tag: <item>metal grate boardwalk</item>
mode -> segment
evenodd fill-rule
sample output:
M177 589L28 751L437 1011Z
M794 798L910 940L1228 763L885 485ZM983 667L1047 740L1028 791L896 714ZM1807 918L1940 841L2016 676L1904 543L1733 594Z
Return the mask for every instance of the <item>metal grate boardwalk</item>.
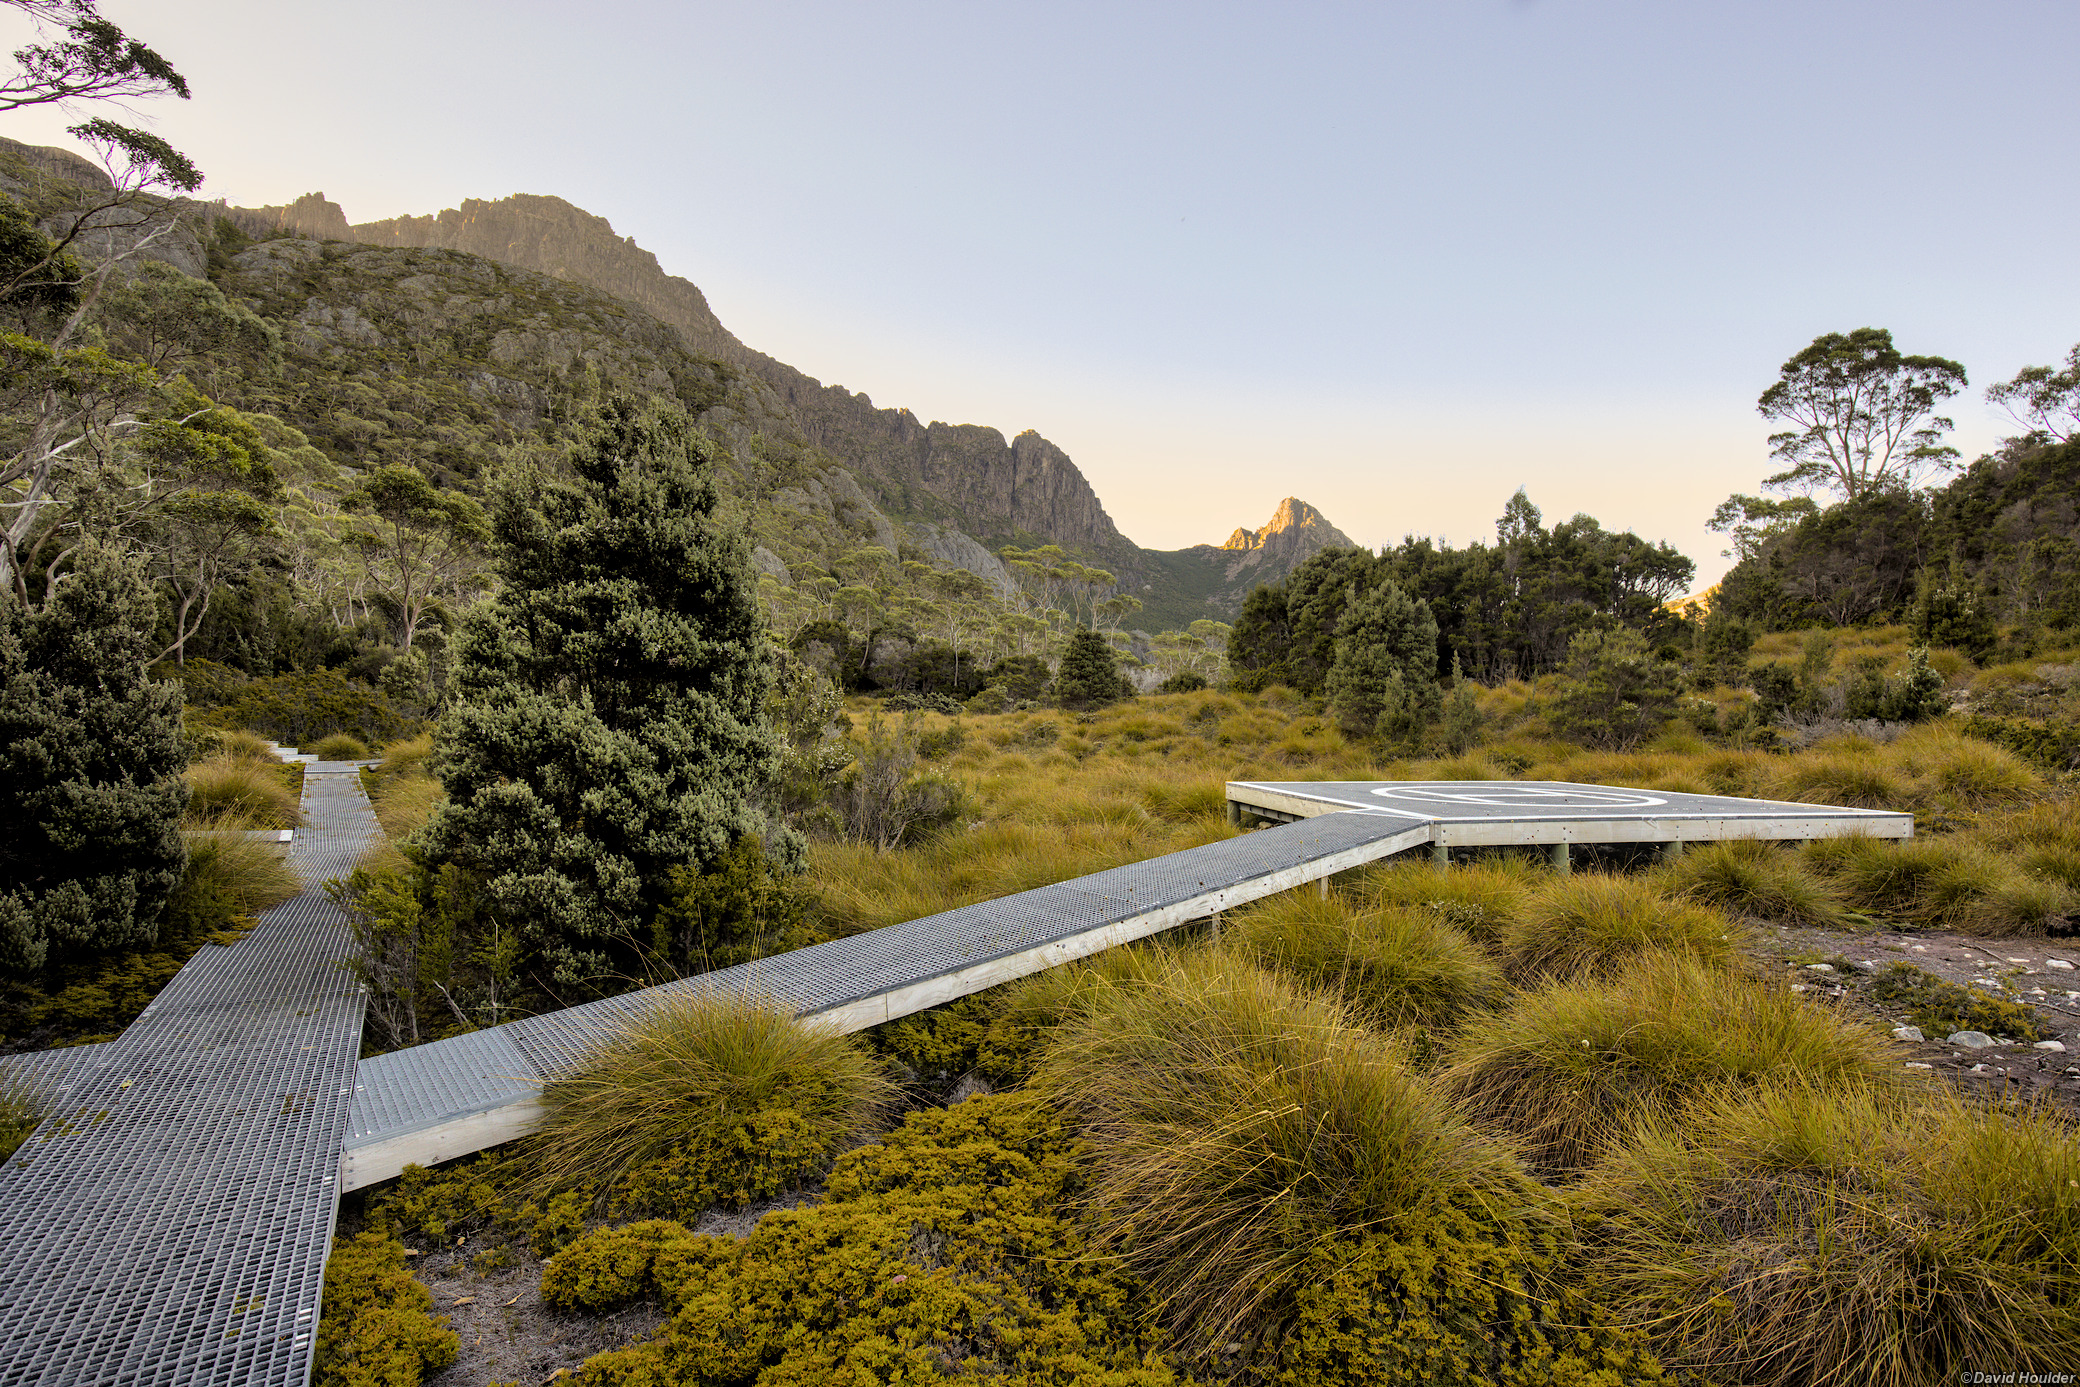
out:
M359 1067L344 1167L346 1189L397 1175L406 1161L427 1164L521 1134L532 1124L534 1094L609 1031L615 1021L665 996L699 989L747 992L843 1029L854 1030L1426 842L1429 831L1381 814L1340 813L1266 830L648 989L369 1059ZM483 1115L504 1111L511 1116L496 1122Z
M8 1066L11 1075L63 1102L0 1173L0 1384L302 1384L310 1375L323 1268L336 1213L338 1167L361 1031L363 998L339 962L346 952L345 919L321 891L326 879L344 875L379 832L351 766L318 764L307 767L303 805L307 825L289 849L305 893L267 913L244 941L197 953L119 1040Z

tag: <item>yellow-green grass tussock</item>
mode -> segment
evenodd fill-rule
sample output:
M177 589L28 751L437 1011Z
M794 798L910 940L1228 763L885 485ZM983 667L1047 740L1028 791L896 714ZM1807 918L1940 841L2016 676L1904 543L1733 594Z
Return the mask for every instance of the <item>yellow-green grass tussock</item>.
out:
M289 769L274 759L262 760L243 755L221 753L190 765L186 773L191 792L187 816L189 827L228 830L294 828L300 821L299 792L291 785Z
M2067 1121L2047 1113L1967 1105L1943 1091L1913 1093L1790 1086L1725 1097L1677 1120L1652 1124L1587 1177L1577 1193L1584 1238L1576 1257L1590 1284L1621 1319L1646 1331L1667 1364L1711 1382L1777 1387L1819 1383L1906 1387L1957 1381L1966 1371L2051 1372L2068 1370L2080 1332L2080 1145Z
M1718 910L1704 904L1663 895L1649 878L1598 872L1550 877L1529 895L1502 935L1503 962L1519 982L1614 971L1650 949L1686 952L1706 960L1728 960L1737 953L1740 928Z
M1200 1348L1265 1332L1289 1319L1320 1245L1343 1237L1414 1232L1425 1219L1451 1209L1503 1226L1521 1218L1538 1193L1506 1151L1472 1130L1411 1072L1394 1043L1355 1024L1341 1005L1213 950L1147 956L1150 970L1131 984L1098 988L1060 1028L1034 1080L1037 1090L1070 1114L1092 1148L1089 1201L1105 1237L1147 1281L1173 1331Z
M1703 1095L1771 1080L1819 1085L1886 1083L1899 1072L1889 1041L1871 1028L1737 966L1652 949L1606 979L1566 980L1520 996L1501 1012L1472 1022L1450 1049L1437 1083L1481 1127L1519 1142L1536 1168L1558 1176L1580 1172L1640 1118L1671 1115Z
M894 1086L875 1059L851 1038L802 1024L787 1011L735 993L688 993L643 1007L602 1036L586 1063L544 1089L546 1116L535 1150L540 1195L588 1186L601 1203L688 1214L715 1203L737 1204L780 1192L821 1167L875 1124L895 1096Z
M1496 1004L1507 988L1499 967L1438 912L1420 906L1380 909L1354 904L1339 892L1324 899L1310 888L1281 894L1233 916L1221 937L1227 947L1259 964L1336 995L1366 1024L1383 1031L1400 1027L1451 1028L1470 1013Z

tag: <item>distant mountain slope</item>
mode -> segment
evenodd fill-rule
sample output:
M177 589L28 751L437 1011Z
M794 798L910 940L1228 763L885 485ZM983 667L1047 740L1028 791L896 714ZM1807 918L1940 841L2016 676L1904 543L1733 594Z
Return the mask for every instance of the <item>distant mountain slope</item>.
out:
M394 248L437 248L460 251L599 290L672 327L697 354L728 363L765 386L761 399L788 414L796 439L828 453L856 476L880 511L899 520L930 523L933 533L975 538L990 550L1005 544L1057 543L1099 562L1145 603L1137 624L1159 630L1205 616L1231 618L1252 586L1279 579L1318 548L1350 541L1313 508L1289 498L1262 530L1239 529L1227 544L1167 552L1142 549L1120 533L1095 492L1067 454L1030 429L1010 439L987 425L923 423L908 409L878 407L865 395L824 383L741 342L718 320L696 284L665 272L653 254L615 233L610 223L557 197L521 194L490 201L472 199L443 212L352 225L338 205L313 192L286 206L223 210L247 234L294 234Z
M653 254L616 235L610 223L557 197L520 194L490 202L473 199L437 214L349 225L342 208L314 193L285 206L244 210L247 230L286 229L308 236L387 246L460 250L607 292L677 329L695 351L728 362L764 379L793 412L807 441L838 456L870 485L884 509L899 515L958 522L987 540L1003 542L1036 537L1120 560L1132 551L1071 459L1042 437L1027 431L1008 443L998 430L975 425L923 424L907 409L876 408L869 397L823 383L742 343L717 320L698 286L664 271Z
M1237 528L1223 546L1201 545L1150 554L1162 576L1143 597L1142 625L1155 629L1181 627L1202 615L1231 620L1250 591L1259 585L1279 581L1306 559L1324 548L1353 546L1353 541L1310 504L1289 496L1281 502L1269 521L1260 529Z

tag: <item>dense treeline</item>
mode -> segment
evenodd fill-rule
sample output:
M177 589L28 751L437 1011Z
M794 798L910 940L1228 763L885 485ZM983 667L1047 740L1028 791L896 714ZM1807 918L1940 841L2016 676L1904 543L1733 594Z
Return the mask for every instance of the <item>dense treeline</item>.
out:
M2080 445L2023 439L1975 462L1946 486L1921 493L1893 487L1819 509L1757 542L1723 580L1723 604L1730 613L1765 630L1888 622L1914 623L1925 634L1947 621L1959 629L1932 632L1937 642L1986 653L1995 626L2068 631L2080 621Z
M1458 549L1424 538L1411 538L1376 555L1364 549L1327 550L1310 558L1281 583L1251 593L1229 639L1229 658L1237 687L1260 688L1279 682L1311 695L1323 692L1330 678L1346 610L1355 601L1389 583L1424 605L1435 624L1434 680L1458 672L1486 684L1531 677L1559 668L1573 639L1584 631L1621 626L1661 639L1681 626L1663 605L1687 589L1695 565L1665 543L1651 544L1632 533L1606 531L1594 518L1581 514L1547 529L1539 509L1519 490L1498 520L1496 544L1474 543Z

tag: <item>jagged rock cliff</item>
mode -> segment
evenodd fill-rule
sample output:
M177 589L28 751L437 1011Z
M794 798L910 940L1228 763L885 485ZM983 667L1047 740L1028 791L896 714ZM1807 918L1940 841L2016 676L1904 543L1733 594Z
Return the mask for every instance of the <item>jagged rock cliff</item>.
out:
M1309 557L1325 548L1351 546L1354 542L1310 504L1290 496L1282 501L1269 521L1260 529L1237 528L1223 546L1202 545L1150 555L1159 577L1150 584L1144 615L1152 619L1151 628L1182 625L1201 615L1226 620L1236 615L1249 592L1259 585L1278 582Z
M1230 580L1254 571L1273 572L1281 576L1323 548L1352 546L1353 542L1312 505L1291 496L1282 500L1269 522L1259 530L1237 529L1220 549L1231 557L1226 570Z
M1311 552L1349 541L1310 506L1289 499L1262 530L1238 530L1227 546L1145 551L1122 535L1071 458L1036 432L932 422L815 378L744 345L718 321L700 290L596 216L553 196L521 195L356 226L320 192L282 206L251 208L183 201L183 228L153 254L199 277L218 221L266 242L224 266L258 307L278 315L289 342L313 364L408 348L445 383L416 386L431 414L457 409L489 426L522 431L551 404L549 393L589 365L609 380L682 397L742 457L779 445L790 479L746 498L779 529L757 526L775 579L821 545L868 541L959 564L1003 587L1012 580L992 550L1005 543L1057 542L1110 568L1146 605L1138 621L1153 630L1235 612L1251 586L1280 578ZM356 384L303 421L314 437L348 461L395 451L441 473L452 450L427 419ZM0 189L22 195L41 179L90 186L104 175L70 152L0 142ZM540 285L484 280L485 261L565 282L640 311L628 321L611 321L586 301L563 301ZM340 262L323 241L406 252L400 261ZM684 357L651 334L662 331L692 356ZM414 261L449 251L455 260Z
M555 197L522 194L487 202L473 199L437 214L350 225L339 205L314 192L284 206L241 210L235 220L250 233L285 230L304 236L398 247L436 247L459 250L584 285L615 296L675 328L695 351L739 366L763 378L793 411L803 436L857 472L878 492L882 507L900 515L957 522L989 540L1037 537L1098 553L1112 562L1131 561L1133 547L1118 531L1086 480L1065 453L1030 430L1008 443L998 430L975 425L923 424L908 410L877 408L869 397L821 381L740 343L716 318L700 290L686 279L665 273L654 255L615 233L609 222Z

